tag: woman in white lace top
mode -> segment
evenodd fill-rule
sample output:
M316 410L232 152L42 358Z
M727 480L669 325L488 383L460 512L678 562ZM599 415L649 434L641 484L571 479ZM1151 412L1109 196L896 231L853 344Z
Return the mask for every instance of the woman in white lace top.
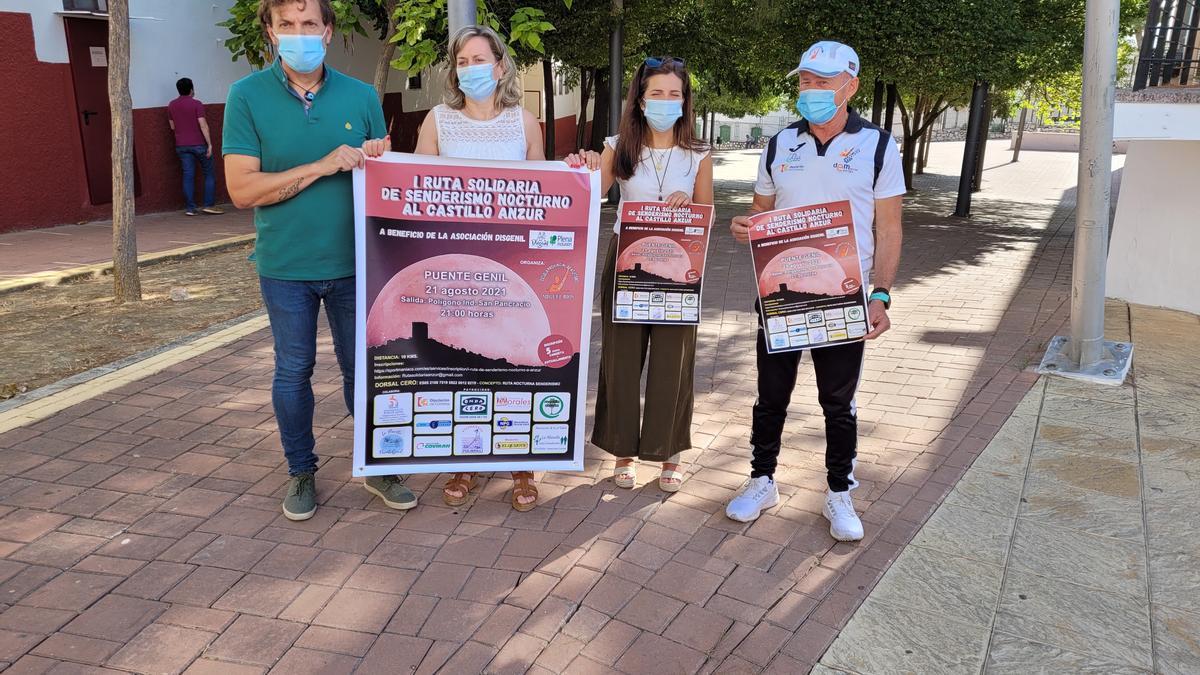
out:
M457 32L451 39L448 51L455 66L449 69L445 103L435 106L421 125L415 153L472 159L517 160L545 160L539 120L522 107L523 91L517 68L502 39L490 27L468 26ZM511 473L514 481L511 504L517 511L528 511L536 506L538 491L533 482L533 471ZM473 473L457 473L452 475L443 488L443 499L449 506L464 505L476 481Z
M451 40L450 51L457 66L448 70L445 102L434 107L427 115L419 131L415 153L467 159L545 160L541 127L536 117L522 106L523 90L517 67L501 38L488 27L470 26L459 31Z

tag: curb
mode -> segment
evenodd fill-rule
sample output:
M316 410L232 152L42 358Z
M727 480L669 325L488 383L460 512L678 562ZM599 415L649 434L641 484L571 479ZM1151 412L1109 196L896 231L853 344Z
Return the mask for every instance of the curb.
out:
M113 265L112 261L107 261L60 270L36 273L20 278L0 281L0 295L37 287L57 285L64 282L85 278L97 278L111 272ZM144 254L138 257L139 268L195 256L206 253L235 247L255 240L256 234L246 234L168 250Z
M0 433L37 422L71 406L135 381L193 357L230 343L269 326L265 310L262 309L219 323L197 332L105 365L88 370L22 394L0 403Z

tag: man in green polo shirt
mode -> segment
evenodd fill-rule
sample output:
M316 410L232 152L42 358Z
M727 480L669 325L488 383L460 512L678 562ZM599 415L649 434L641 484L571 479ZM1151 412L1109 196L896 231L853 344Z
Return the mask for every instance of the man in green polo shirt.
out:
M390 145L380 104L373 87L323 65L325 51L333 36L334 14L329 0L260 0L258 16L277 59L270 68L251 74L231 86L225 111L223 150L229 194L238 208L254 207L257 235L256 258L261 290L274 337L275 364L272 401L291 478L283 503L283 514L291 520L308 520L316 511L315 472L318 464L313 431L314 398L311 379L315 363L318 310L324 304L342 377L345 403L352 415L354 398L355 298L354 210L350 170L363 164L364 157L381 155ZM418 503L412 493L394 476L368 478L364 486L394 509L409 509Z

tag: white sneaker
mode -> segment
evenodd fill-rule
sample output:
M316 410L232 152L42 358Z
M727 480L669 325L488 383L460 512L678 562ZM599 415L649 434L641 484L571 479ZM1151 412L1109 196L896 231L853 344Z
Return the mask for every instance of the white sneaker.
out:
M729 502L726 511L727 517L740 522L750 522L755 520L760 516L762 511L776 506L779 502L779 494L775 483L771 477L761 476L747 480L740 492Z
M857 515L849 492L835 492L829 491L827 495L823 511L824 516L830 521L830 535L839 541L860 541L864 535L863 524Z

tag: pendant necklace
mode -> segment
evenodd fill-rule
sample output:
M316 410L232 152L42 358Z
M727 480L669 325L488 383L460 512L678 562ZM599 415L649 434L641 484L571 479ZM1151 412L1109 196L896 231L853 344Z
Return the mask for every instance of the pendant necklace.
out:
M311 89L303 86L287 77L287 81L295 87L304 90L303 99L310 103L314 100L316 90L324 83L320 81L314 85Z
M658 185L658 201L663 201L663 188L667 175L666 171L669 167L670 162L673 155L674 145L667 152L660 155L656 154L652 148L649 148L656 174L656 178ZM664 155L666 159L664 167L663 159Z

